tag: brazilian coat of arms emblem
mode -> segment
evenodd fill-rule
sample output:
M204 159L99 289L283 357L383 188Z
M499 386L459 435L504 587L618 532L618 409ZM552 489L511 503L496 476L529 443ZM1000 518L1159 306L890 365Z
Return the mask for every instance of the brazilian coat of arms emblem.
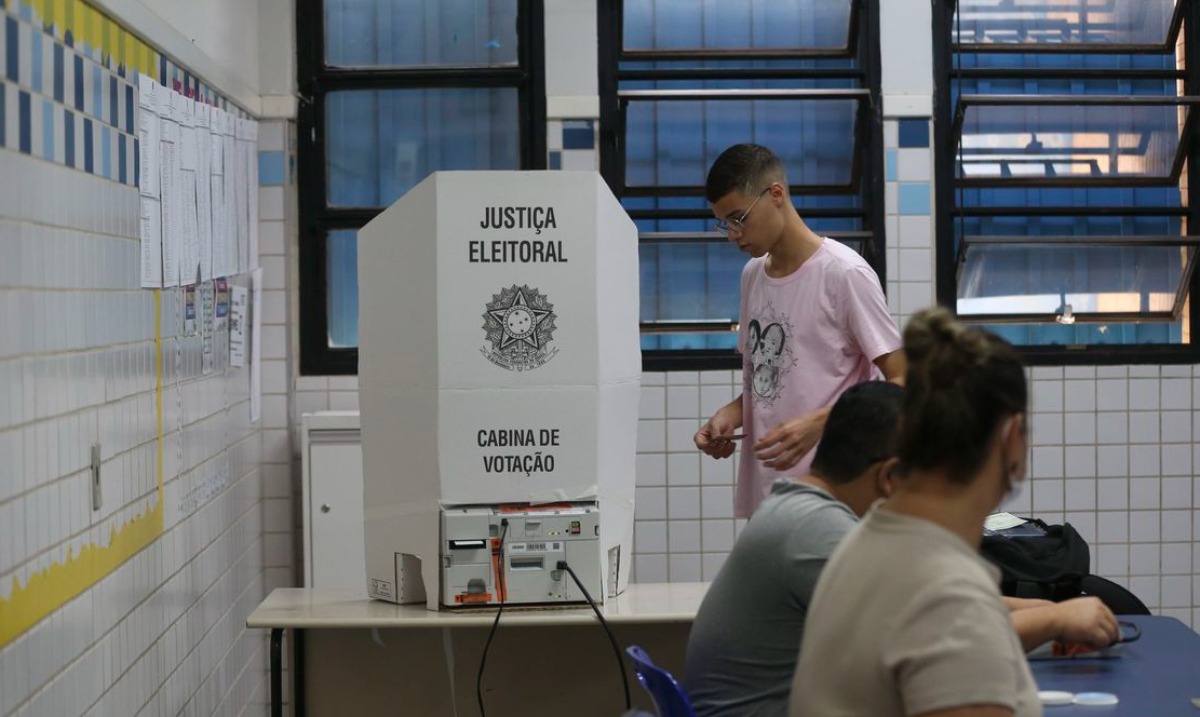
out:
M513 285L493 295L483 314L487 344L480 351L489 361L508 370L523 371L540 367L556 355L559 349L551 346L557 316L548 298L535 287Z

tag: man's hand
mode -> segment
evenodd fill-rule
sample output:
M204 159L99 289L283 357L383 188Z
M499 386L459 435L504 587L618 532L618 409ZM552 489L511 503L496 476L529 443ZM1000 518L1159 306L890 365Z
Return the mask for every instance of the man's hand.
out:
M1081 597L1058 603L1051 609L1056 610L1057 639L1062 642L1078 643L1092 649L1100 649L1114 644L1120 637L1120 629L1116 617L1104 603L1095 597Z
M820 441L829 412L829 408L823 408L784 422L767 433L753 446L756 456L766 467L779 471L784 471L796 465Z
M742 424L742 411L741 396L719 409L694 435L694 442L697 448L712 457L720 459L729 457L734 453L736 446L731 437Z
M1051 640L1081 645L1088 649L1100 649L1116 642L1120 634L1116 616L1096 597L1081 597L1058 603L1011 611L1012 622L1025 651L1029 651Z

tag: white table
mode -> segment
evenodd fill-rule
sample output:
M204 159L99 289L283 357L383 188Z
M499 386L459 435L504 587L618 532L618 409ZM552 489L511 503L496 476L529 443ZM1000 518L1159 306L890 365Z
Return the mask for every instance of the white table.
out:
M398 605L369 599L361 592L281 587L273 591L247 619L247 627L271 629L271 696L273 717L282 717L282 637L287 630L292 637L295 714L315 717L322 714L475 715L475 677L484 641L495 615L495 609L434 612L421 605ZM622 705L621 688L608 641L590 608L506 608L488 658L486 684L494 686L486 696L489 714L554 715L619 714ZM622 647L635 642L647 648L658 663L679 673L688 631L708 584L704 583L631 584L625 593L600 606ZM639 704L650 706L635 683L630 688Z

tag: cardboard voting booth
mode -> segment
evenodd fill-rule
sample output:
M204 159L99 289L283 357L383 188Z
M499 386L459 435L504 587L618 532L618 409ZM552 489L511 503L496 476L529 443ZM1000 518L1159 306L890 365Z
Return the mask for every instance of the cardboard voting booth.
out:
M441 586L456 558L470 574L468 555L490 564L494 584L453 593L467 604L492 604L541 565L543 582L555 579L570 590L548 590L543 601L567 600L579 596L555 565L566 550L595 552L586 562L596 601L623 591L630 570L640 374L637 231L600 176L590 172L478 172L436 172L358 232L359 290L359 383L363 450L368 592L372 597L395 602L426 602L431 610L452 602ZM499 519L476 518L472 524L489 531L483 546L461 535L444 540L444 510L463 526L469 515L501 515L527 503L537 517L508 522L503 550L523 552L525 561L508 574L496 574ZM597 522L590 536L582 535L581 509ZM541 564L531 561L540 548L547 552Z

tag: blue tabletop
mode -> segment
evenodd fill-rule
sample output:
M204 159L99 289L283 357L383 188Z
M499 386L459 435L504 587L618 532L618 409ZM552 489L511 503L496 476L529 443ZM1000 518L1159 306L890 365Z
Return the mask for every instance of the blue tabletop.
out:
M1078 658L1066 660L1031 660L1030 665L1039 690L1057 690L1073 692L1104 692L1116 694L1120 701L1118 705L1107 707L1081 706L1052 706L1044 708L1046 717L1102 716L1155 717L1200 717L1200 711L1190 700L1200 697L1200 636L1175 618L1155 616L1119 616L1120 621L1136 623L1142 630L1141 640L1121 645L1121 655L1115 658Z

